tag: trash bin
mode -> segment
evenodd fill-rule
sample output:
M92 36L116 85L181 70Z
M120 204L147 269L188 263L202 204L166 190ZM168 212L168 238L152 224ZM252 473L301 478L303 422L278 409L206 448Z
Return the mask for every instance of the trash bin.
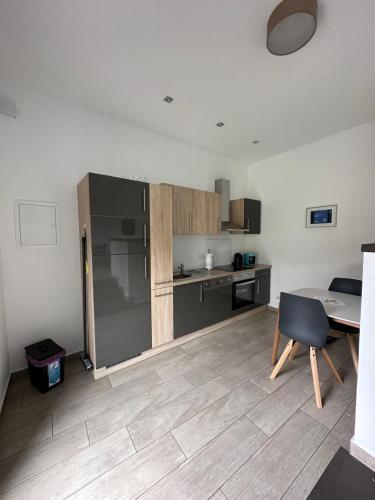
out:
M28 362L28 369L31 382L33 386L37 388L40 392L44 393L56 386L60 384L64 381L64 373L65 357L66 351L60 346L50 339L47 339L40 342L25 347L25 356Z

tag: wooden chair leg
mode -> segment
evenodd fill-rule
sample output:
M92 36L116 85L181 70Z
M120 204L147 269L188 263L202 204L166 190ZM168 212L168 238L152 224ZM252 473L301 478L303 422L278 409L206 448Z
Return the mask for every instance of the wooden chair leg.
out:
M356 372L357 374L358 372L358 357L355 344L355 340L354 335L350 334L347 334L347 338L351 355Z
M294 344L289 356L289 359L292 361L298 352L301 345L300 343L296 341Z
M338 382L343 383L343 381L339 374L330 357L326 349L323 348L322 351L323 356L327 364L331 370L334 376Z
M278 351L280 340L279 320L279 310L278 312L276 324L274 335L273 345L272 352L272 359L271 361L272 365L276 365Z
M288 357L293 347L293 340L291 339L288 343L279 359L270 376L270 380L274 380L284 364Z
M316 354L316 350L314 347L310 347L310 358L312 374L314 389L316 403L318 408L322 408L322 402L321 397L320 386L318 370Z

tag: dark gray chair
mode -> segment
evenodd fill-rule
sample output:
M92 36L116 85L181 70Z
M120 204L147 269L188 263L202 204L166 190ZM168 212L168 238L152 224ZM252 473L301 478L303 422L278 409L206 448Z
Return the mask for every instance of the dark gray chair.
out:
M329 322L326 313L322 304L319 300L308 298L283 292L280 294L279 317L279 328L281 333L290 339L287 345L272 372L270 378L275 379L277 375L289 357L293 357L300 344L304 344L309 347L311 368L314 388L315 398L318 408L322 408L322 403L317 362L317 351L321 350L324 358L337 380L342 383L342 380L329 355L326 349L327 337L330 330Z
M343 324L333 320L329 319L330 328L346 335L355 370L358 371L358 356L355 343L355 339L361 331L358 328ZM362 282L361 280L346 278L339 278L337 277L332 280L328 290L342 293L360 296L362 295Z

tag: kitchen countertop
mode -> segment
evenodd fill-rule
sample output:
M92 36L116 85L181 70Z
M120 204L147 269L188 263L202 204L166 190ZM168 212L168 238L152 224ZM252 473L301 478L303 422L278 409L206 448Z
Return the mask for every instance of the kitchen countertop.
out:
M231 276L236 272L234 271L225 271L217 269L213 269L212 271L208 271L204 269L199 269L197 270L190 270L185 273L192 273L192 276L187 278L179 279L173 281L173 286L177 286L182 285L218 278L224 277ZM258 264L260 265L255 265L254 270L256 271L269 269L273 266L269 265L264 265Z

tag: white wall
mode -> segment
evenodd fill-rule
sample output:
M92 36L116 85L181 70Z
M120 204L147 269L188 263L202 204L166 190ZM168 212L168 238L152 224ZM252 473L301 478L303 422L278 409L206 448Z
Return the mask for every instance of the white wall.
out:
M169 182L214 191L214 180L219 177L231 178L233 196L243 196L245 168L235 162L99 114L89 112L60 101L35 94L4 80L0 80L0 91L16 98L19 114L16 120L0 115L0 212L2 219L4 292L11 363L12 370L24 367L23 347L46 336L52 337L70 352L81 349L81 312L79 246L77 214L76 184L89 171L120 176L129 175L146 175L151 182ZM56 248L16 248L13 209L13 198L58 202L61 210L61 245Z
M1 247L0 250L0 412L4 400L6 389L8 384L10 368L9 361L9 355L7 338L6 327L5 311L3 299L3 289L2 268Z
M361 243L375 241L375 198L374 194L375 178L375 122L371 122L252 165L248 167L248 195L262 200L262 231L260 236L248 236L248 246L258 252L258 261L272 263L272 278L271 303L277 305L277 297L281 290L287 291L303 287L327 287L334 276L361 278L362 272ZM305 228L305 208L328 204L338 204L338 222L336 228Z
M374 389L375 371L375 310L374 306L375 300L375 253L364 253L363 288L361 318L361 330L359 350L359 362L357 392L356 410L355 434L351 442L365 452L365 454L360 453L358 454L356 449L352 450L354 455L368 463L368 465L374 469L375 463L375 393ZM369 462L365 459L372 457Z

